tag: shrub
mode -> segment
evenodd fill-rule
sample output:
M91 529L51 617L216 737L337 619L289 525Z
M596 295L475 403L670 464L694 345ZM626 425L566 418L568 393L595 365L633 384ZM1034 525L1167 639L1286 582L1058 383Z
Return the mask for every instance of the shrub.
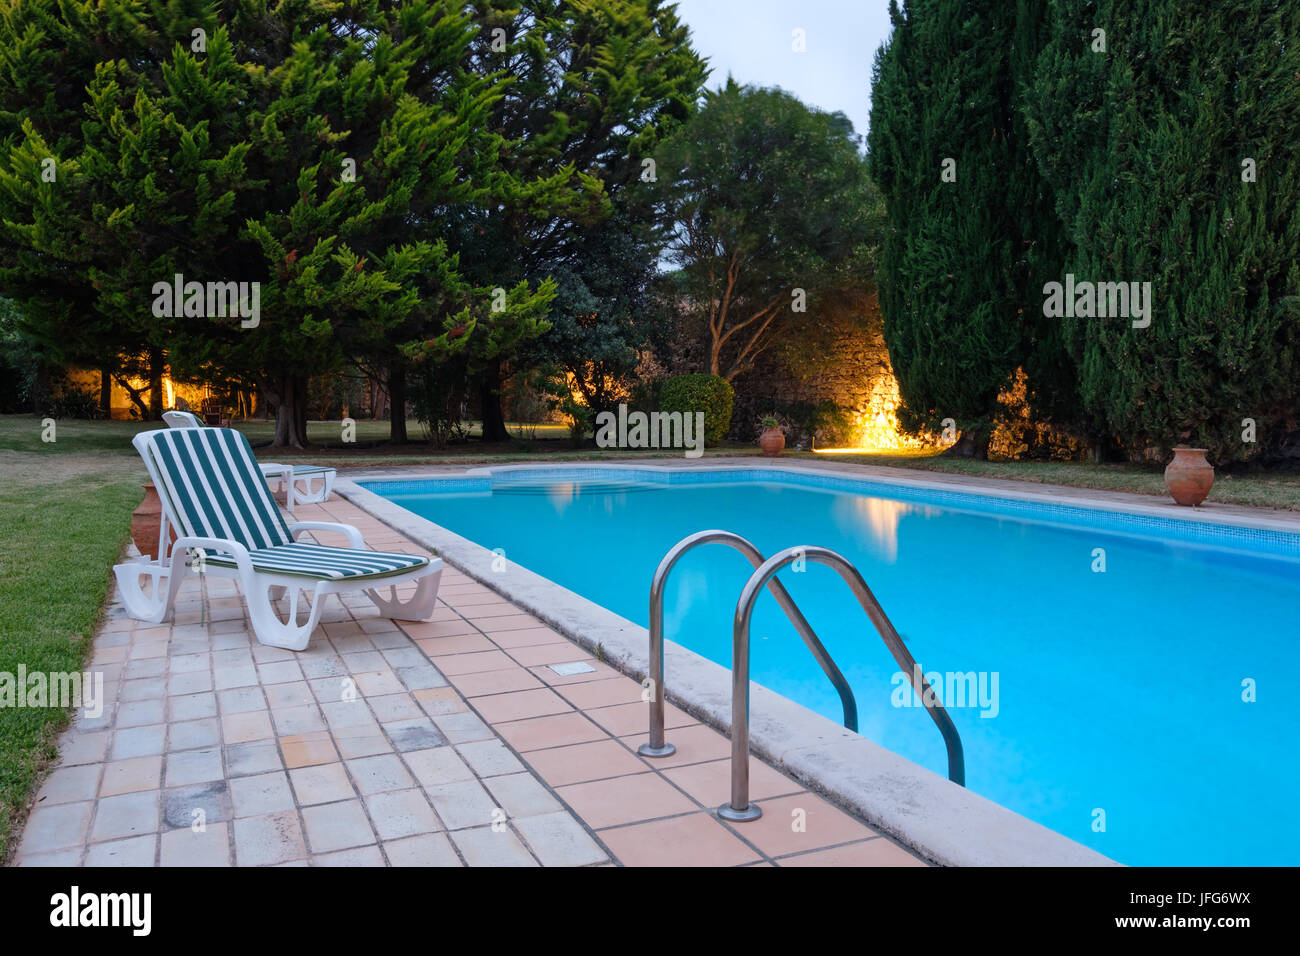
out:
M98 419L103 417L97 393L64 382L53 393L42 397L39 403L38 414L59 419L63 418L84 419Z
M666 413L679 412L689 414L704 411L705 444L715 445L722 441L730 427L734 398L734 391L730 383L721 377L708 374L689 374L671 377L664 382L660 391L660 409Z

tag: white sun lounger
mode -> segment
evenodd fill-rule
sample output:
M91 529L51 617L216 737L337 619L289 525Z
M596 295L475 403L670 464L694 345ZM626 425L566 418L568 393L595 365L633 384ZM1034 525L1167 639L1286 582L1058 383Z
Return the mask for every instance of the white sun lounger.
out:
M129 615L156 624L169 616L177 592L189 568L214 576L239 580L256 636L261 643L293 650L305 650L319 617L325 595L362 592L390 619L427 620L434 611L443 563L439 558L366 549L360 532L351 525L327 522L299 522L288 526L259 471L246 437L233 429L185 427L142 432L133 439L162 501L163 516L157 560L117 564L113 570ZM334 547L296 540L302 532L337 531L347 535L350 547ZM286 590L290 593L288 619L281 620L273 602ZM305 623L298 623L300 595L310 591L310 606ZM417 582L414 594L399 600L397 586ZM169 529L174 526L179 534L168 555ZM141 584L146 576L152 584L147 591Z

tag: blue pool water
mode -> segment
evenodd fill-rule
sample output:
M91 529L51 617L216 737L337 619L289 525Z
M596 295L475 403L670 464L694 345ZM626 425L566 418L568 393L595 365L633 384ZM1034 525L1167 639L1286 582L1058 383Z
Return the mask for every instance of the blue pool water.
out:
M972 790L1121 862L1136 865L1294 865L1300 862L1300 777L1296 756L1300 687L1296 642L1300 603L1300 535L1187 526L1170 521L819 477L674 473L671 478L605 469L578 479L579 471L514 472L448 482L369 482L369 489L645 627L649 580L664 552L684 536L710 527L749 537L766 556L793 544L828 546L855 562L925 672L975 672L997 676L996 706L950 708L966 752L967 784ZM862 735L945 776L947 771L941 736L922 708L893 706L895 663L835 571L813 564L780 577L856 691ZM750 565L729 547L711 544L686 555L672 574L665 601L666 636L730 668L731 616ZM838 722L839 699L770 596L764 594L754 617L752 679ZM1255 702L1245 702L1245 683L1253 682Z

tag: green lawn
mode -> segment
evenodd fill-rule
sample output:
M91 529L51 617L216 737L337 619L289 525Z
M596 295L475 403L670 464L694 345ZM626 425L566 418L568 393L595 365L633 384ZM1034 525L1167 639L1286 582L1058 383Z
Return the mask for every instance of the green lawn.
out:
M127 537L131 512L140 501L145 474L129 438L152 423L59 421L54 443L42 442L40 421L28 416L0 416L0 672L16 673L20 662L30 670L69 672L82 670L108 586L111 567ZM302 453L258 447L260 458L297 458L342 466L377 466L401 464L463 464L534 460L602 460L662 457L662 451L618 452L571 448L561 427L543 428L510 442L486 446L473 442L440 453L418 442L391 453L381 444L388 434L387 422L357 423L357 443L344 446L337 422L311 423L308 437L319 446ZM979 462L926 455L821 455L787 454L786 461L831 460L1165 496L1160 469L1117 464ZM54 756L54 736L67 722L67 713L57 709L0 708L0 860L5 859L13 826L43 763ZM1300 474L1219 476L1210 501L1300 510ZM255 444L270 442L270 423L236 423ZM710 450L709 458L757 455L755 448L738 446ZM418 423L410 423L410 434L419 436Z
M7 416L0 419L0 591L0 672L16 674L21 663L30 671L73 672L82 670L109 581L109 570L127 536L130 514L140 500L144 468L120 451L133 429L117 423L60 423L54 444L42 444L37 420ZM16 813L22 809L41 766L54 755L55 734L66 724L68 713L58 708L0 707L0 862L7 856Z

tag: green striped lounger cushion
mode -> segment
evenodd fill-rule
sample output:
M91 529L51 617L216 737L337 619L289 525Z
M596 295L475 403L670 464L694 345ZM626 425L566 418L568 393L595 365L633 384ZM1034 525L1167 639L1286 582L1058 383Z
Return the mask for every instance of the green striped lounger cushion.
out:
M297 542L250 552L250 559L255 569L262 572L293 575L321 579L334 579L380 577L412 570L429 564L427 558L406 554L330 547L304 542ZM227 555L209 554L204 561L210 566L235 567L235 561Z
M154 461L164 480L159 492L166 495L184 535L234 540L248 549L253 566L257 571L332 580L382 577L424 567L430 559L415 555L331 547L307 542L295 542L267 488L246 438L235 430L211 428L160 429L152 445ZM211 566L235 567L234 560L208 548L203 559Z

